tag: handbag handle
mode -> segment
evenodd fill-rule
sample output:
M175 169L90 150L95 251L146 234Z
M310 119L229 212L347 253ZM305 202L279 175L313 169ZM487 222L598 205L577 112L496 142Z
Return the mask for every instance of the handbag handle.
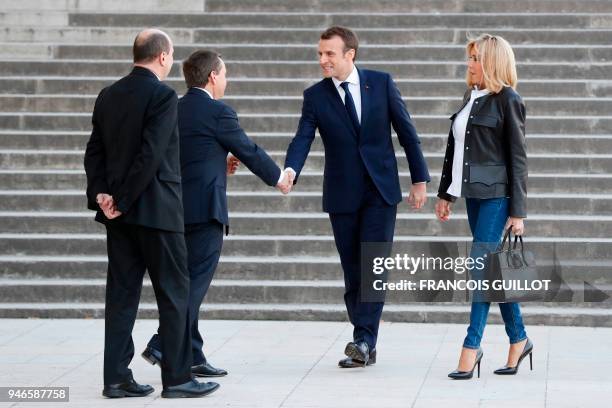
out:
M517 249L518 242L520 239L521 251L522 252L524 252L524 246L522 236L516 235L515 233L514 237L514 241L513 245L511 242L512 240L511 236L512 232L512 228L508 228L508 229L504 236L500 248L499 246L499 250L503 252L506 241L508 241L508 253L512 248L513 250Z
M520 240L520 248L521 258L523 262L526 266L529 266L525 258L524 251L524 245L522 236L514 234L514 242L511 246L511 228L509 228L504 236L501 246L501 250L503 253L506 240L508 240L508 248L506 251L506 257L508 265L510 264L510 250L517 250L518 243Z

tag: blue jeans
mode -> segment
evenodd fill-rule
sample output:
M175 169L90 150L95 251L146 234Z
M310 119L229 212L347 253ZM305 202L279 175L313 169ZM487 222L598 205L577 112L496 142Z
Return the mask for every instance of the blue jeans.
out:
M472 258L482 257L489 252L494 251L500 243L509 211L509 198L478 199L474 198L466 198L466 204L468 219L473 238L472 248L470 254ZM479 349L491 303L473 301L471 306L470 321L463 347L473 349ZM527 338L518 303L498 303L505 326L505 329L511 344L520 342ZM483 279L483 269L474 268L470 270L473 279Z

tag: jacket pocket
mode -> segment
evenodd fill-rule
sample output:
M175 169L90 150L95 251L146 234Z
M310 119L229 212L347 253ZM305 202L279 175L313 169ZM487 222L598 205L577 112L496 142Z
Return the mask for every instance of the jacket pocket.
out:
M469 167L469 179L470 183L481 183L486 185L501 184L505 184L508 182L506 166L504 165L474 165Z
M472 124L475 125L483 126L487 127L496 128L498 124L500 119L495 116L487 115L477 115L479 116L475 116L472 120Z
M160 181L164 181L174 183L181 183L181 176L173 173L165 172L159 172L157 177Z

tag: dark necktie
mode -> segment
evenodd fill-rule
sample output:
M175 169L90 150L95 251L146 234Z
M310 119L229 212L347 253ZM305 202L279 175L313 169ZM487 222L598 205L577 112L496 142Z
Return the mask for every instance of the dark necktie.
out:
M357 135L359 135L360 131L360 125L356 109L352 95L349 90L349 82L342 82L340 86L342 87L345 92L345 107L347 111Z

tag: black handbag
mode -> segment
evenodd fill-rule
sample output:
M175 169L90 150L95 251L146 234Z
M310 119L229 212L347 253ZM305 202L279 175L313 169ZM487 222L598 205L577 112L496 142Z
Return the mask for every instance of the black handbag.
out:
M496 251L489 253L485 262L485 276L490 285L486 301L495 302L512 302L543 301L546 293L545 286L538 282L541 278L535 260L534 253L525 250L522 236L514 236L514 243L511 247L511 229L508 229L501 244ZM508 246L505 250L505 242L508 241ZM494 281L499 287L493 287ZM520 241L520 248L516 247Z

